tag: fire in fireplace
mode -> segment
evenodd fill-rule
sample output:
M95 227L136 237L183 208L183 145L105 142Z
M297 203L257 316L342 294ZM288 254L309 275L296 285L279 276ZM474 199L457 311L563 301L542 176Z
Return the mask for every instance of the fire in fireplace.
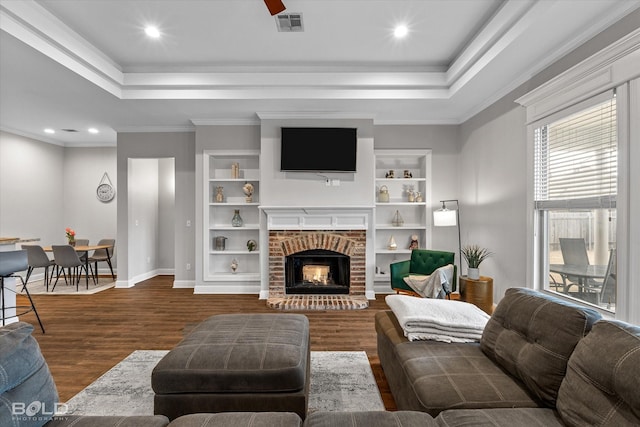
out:
M350 257L337 252L321 249L313 249L292 254L285 257L285 293L290 294L349 294L350 270Z

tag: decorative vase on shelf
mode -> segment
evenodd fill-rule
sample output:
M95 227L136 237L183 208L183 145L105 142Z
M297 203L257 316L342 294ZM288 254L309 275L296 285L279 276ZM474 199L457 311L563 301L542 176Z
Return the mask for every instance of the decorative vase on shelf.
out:
M68 240L68 244L71 246L75 247L76 243L75 239L71 240Z
M397 244L393 236L391 236L389 240L387 248L389 249L387 250L396 250L397 248Z
M232 218L231 223L233 227L242 227L243 223L243 219L242 218L240 215L239 209L235 209L234 212L234 214Z
M475 280L479 280L480 277L479 268L468 268L467 277L470 279Z

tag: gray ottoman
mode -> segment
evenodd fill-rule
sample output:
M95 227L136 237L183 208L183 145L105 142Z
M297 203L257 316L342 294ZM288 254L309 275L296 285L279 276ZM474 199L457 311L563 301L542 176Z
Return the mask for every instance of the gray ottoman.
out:
M158 363L152 373L152 387L154 391L154 413L164 415L171 419L187 414L210 412L294 412L304 419L307 413L310 372L309 324L306 316L297 314L231 314L213 316L201 323Z

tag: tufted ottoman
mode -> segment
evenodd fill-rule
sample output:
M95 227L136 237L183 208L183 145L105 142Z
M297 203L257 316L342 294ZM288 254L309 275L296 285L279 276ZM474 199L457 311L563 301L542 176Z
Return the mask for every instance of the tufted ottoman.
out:
M229 314L212 316L201 323L159 362L152 372L152 387L155 393L154 402L154 414L161 414L173 419L186 414L209 412L295 412L304 420L307 411L310 374L309 322L306 316L298 314Z

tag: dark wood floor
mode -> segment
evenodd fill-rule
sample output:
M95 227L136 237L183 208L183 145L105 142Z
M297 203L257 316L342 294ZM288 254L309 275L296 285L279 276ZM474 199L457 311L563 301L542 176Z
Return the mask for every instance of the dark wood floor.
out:
M251 313L274 312L256 295L194 295L192 289L172 289L173 276L159 276L127 289L110 289L94 295L64 296L33 295L34 301L47 332L43 335L32 312L20 318L34 325L34 336L38 341L55 380L62 402L66 401L110 369L134 350L171 349L195 324L212 315L226 313ZM372 302L367 310L356 310L303 311L310 321L311 351L365 351L368 356L386 408L391 411L396 409L377 355L374 316L377 311L387 309L383 296Z

